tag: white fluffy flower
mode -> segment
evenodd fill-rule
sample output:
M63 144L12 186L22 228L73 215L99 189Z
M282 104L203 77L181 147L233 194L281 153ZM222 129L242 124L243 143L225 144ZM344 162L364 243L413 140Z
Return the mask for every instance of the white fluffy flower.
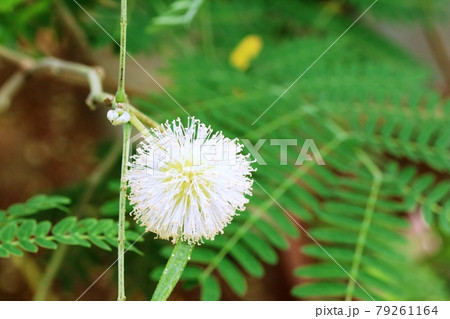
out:
M213 239L231 221L237 210L243 211L248 200L244 195L251 195L252 180L250 175L253 169L247 155L241 155L243 147L236 139L225 138L221 132L214 132L196 119L190 117L185 128L179 119L166 123L160 127L152 130L150 134L138 147L137 154L133 156L127 176L128 183L131 190L129 198L132 205L134 205L133 215L147 230L156 233L158 237L176 242L180 240L198 244L204 239Z

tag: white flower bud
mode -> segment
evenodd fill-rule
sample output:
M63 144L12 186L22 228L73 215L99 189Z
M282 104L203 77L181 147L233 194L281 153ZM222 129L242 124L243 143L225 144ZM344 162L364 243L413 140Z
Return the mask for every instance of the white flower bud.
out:
M107 113L107 117L113 125L117 126L118 125L122 125L129 122L130 120L130 114L122 109L120 108L116 108L118 109L110 110Z

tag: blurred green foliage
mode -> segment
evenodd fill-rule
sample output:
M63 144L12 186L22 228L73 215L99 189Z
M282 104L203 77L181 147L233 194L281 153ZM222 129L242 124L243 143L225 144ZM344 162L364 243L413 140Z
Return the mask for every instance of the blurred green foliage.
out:
M166 64L165 72L172 80L167 89L188 112L228 136L249 139L254 145L258 139L296 138L300 145L288 149L288 166L279 166L279 149L266 142L259 151L268 165L259 165L255 178L254 195L246 212L235 218L222 235L195 248L191 260L182 277L185 289L201 286L201 300L221 299L224 284L237 295L245 298L248 277L263 278L267 264L279 263L278 250L287 250L290 241L303 236L306 240L298 252L314 261L298 268L294 272L303 282L291 290L292 297L315 299L340 299L347 298L387 300L448 300L450 293L448 267L448 235L450 231L450 126L450 104L431 86L432 76L427 67L361 22L348 31L304 76L253 125L255 121L348 27L373 1L369 0L299 1L155 1L129 0L129 52L157 53ZM0 4L0 42L15 48L23 38L33 43L37 28L49 27L58 32L51 1L9 1ZM415 0L387 1L379 0L367 14L370 20L423 24L432 21L447 21L449 8L445 0L429 1ZM129 273L127 289L143 291L149 297L172 250L171 243L148 240L137 245L146 257L133 256L126 262ZM186 114L163 93L154 93L132 101L160 123ZM262 50L246 72L238 70L229 63L230 53L244 37L251 34L259 36L263 42ZM441 243L433 254L415 257L410 237L412 212L419 207L425 233L432 233ZM117 40L119 30L117 1L78 1ZM94 205L96 217L117 217L117 169L99 189ZM68 1L67 5L86 34L92 48L111 44L111 40L76 4ZM327 165L322 167L308 161L302 166L294 166L303 141L310 138L314 140ZM287 214L294 216L321 246L311 242ZM151 282L142 283L142 273L150 273ZM359 282L366 292L349 279L348 273ZM15 17L4 14L16 10Z

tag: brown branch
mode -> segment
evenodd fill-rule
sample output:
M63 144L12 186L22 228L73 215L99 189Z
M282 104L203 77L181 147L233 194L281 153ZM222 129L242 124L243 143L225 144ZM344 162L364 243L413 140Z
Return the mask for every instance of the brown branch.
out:
M28 56L20 52L13 51L1 46L0 47L0 58L1 58L6 61L17 66L22 69L26 69L30 68L34 64L34 60Z
M27 74L24 70L18 71L6 81L0 89L0 114L7 110L9 107L15 94L20 90L25 81Z
M63 0L56 0L54 4L56 16L61 26L64 30L64 39L68 40L70 52L70 57L76 58L76 61L89 65L99 65L99 60L89 46L88 40L83 30L70 10L68 9ZM106 75L103 79L104 86L112 90L116 88L117 82L115 78ZM137 88L127 85L125 91L129 93L142 94L142 91Z
M52 57L46 57L38 59L34 59L22 53L16 52L0 46L0 59L3 59L17 66L20 70L8 80L0 90L0 113L8 108L10 102L25 81L26 76L44 71L48 71L55 75L68 75L81 77L87 80L90 91L85 103L93 110L99 106L103 106L109 108L113 105L114 95L104 92L102 83L103 71L99 68L88 66L83 64L66 61ZM158 126L158 123L153 120L137 109L133 106L127 103L128 110L147 126L152 127Z

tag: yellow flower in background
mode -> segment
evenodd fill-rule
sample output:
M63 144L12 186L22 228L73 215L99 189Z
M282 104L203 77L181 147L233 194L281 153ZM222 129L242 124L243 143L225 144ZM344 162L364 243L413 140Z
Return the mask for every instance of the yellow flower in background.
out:
M261 37L257 35L248 35L242 39L231 53L229 58L230 64L237 69L242 71L246 71L250 66L250 62L256 58L260 52L262 48L263 44Z

